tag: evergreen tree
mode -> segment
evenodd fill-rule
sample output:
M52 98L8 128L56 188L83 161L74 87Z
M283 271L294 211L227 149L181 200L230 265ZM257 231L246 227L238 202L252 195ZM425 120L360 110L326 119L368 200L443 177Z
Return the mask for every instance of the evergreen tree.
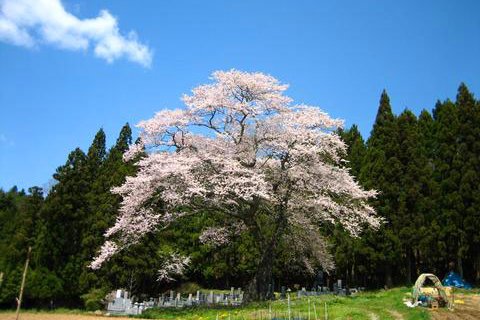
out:
M364 239L351 237L347 232L337 225L334 229L332 234L335 261L336 265L336 275L345 279L350 286L359 284L364 285L358 280L362 277L365 277L365 267L362 263L363 259ZM347 153L345 159L348 161L347 166L358 181L366 152L366 145L356 125L352 125L351 129L345 130L340 130L339 133L347 147Z
M6 193L0 190L0 253L0 273L3 272L3 278L0 284L0 305L13 306L16 296L17 296L24 264L29 246L34 246L34 242L37 232L37 228L39 213L43 205L43 200L42 189L37 187L29 188L27 195L23 190L19 192L15 187ZM25 302L28 307L28 295ZM35 285L31 285L31 289L35 289Z
M478 267L480 250L479 233L480 221L479 223L480 211L480 108L478 103L468 89L466 85L462 83L458 89L456 104L458 111L458 117L459 123L457 141L457 150L455 162L458 166L457 171L460 175L459 186L459 195L461 202L459 205L457 215L459 217L458 226L460 233L460 238L458 239L457 258L457 266L461 275L463 275L465 270L474 270L475 266L477 270L476 278L478 279ZM470 278L475 278L473 273L465 274ZM468 259L471 263L467 263Z
M103 234L114 221L120 202L120 197L111 193L111 188L122 184L127 175L133 175L136 169L132 161L126 163L123 159L123 154L130 146L132 139L130 126L127 122L122 128L114 146L108 152L98 168L98 175L94 177L88 197L89 216L88 221L89 228L83 239L83 268L80 277L80 290L84 293L94 290L101 289L105 291L109 289L121 287L132 289L139 293L143 289L150 291L155 287L155 275L154 269L158 264L156 253L159 245L157 237L152 237L146 246L135 246L131 247L125 257L118 257L103 269L95 272L88 267L94 256L104 240ZM91 148L96 145L95 140Z
M351 128L347 130L343 130L339 132L343 140L347 146L347 152L346 159L348 162L348 166L354 176L358 178L360 175L361 168L363 163L366 151L366 148L364 140L357 126L358 125L353 124Z
M87 156L78 148L69 154L66 164L58 168L54 176L57 183L53 188L46 200L45 205L41 213L43 226L39 236L34 259L37 263L55 274L56 278L61 279L62 285L61 296L53 297L56 303L64 305L79 305L79 283L78 279L83 267L81 251L85 225L84 220L87 215L87 195L90 188L87 161Z
M96 178L96 176L100 170L101 167L106 157L106 136L102 128L96 134L92 143L88 150L87 157L87 165L90 172L89 172L92 176L92 178Z
M423 109L418 119L419 137L421 152L425 158L426 163L423 171L425 182L422 195L423 208L422 212L424 223L418 227L419 238L417 244L417 251L416 255L417 261L417 268L422 272L432 272L436 274L441 274L442 270L441 266L442 262L443 250L442 246L439 247L441 222L439 219L439 212L440 208L439 203L440 195L439 190L439 186L435 177L435 122L430 113Z
M85 279L88 273L88 262L94 254L94 249L97 245L98 239L98 231L95 227L99 218L101 219L101 213L98 212L102 205L102 197L103 193L108 192L108 187L103 176L103 167L107 157L106 146L106 136L102 128L96 134L92 143L88 150L86 164L88 172L89 190L86 196L86 215L83 219L84 227L83 235L81 240L82 252L82 268L79 280L80 292L84 293L88 292L89 284Z
M416 116L410 110L405 110L398 118L398 137L399 141L398 158L402 165L402 173L401 180L398 181L401 187L399 189L399 202L397 228L400 238L403 251L406 280L408 284L412 284L412 277L417 275L416 269L420 269L419 263L421 259L419 249L419 243L428 231L425 227L428 222L427 218L432 208L432 204L429 200L432 194L432 180L433 178L426 151Z
M441 227L438 231L440 232L439 250L442 254L442 264L441 268L445 273L449 262L457 262L459 252L463 251L463 242L465 238L464 231L462 228L462 217L463 205L459 192L460 174L459 169L462 167L457 155L458 151L458 133L459 129L458 108L452 101L448 100L442 103L438 101L433 111L435 122L435 138L434 153L435 169L434 174L439 187L439 213L438 220Z
M383 274L386 286L391 287L393 284L393 275L395 266L398 259L400 247L398 235L395 231L398 221L397 210L399 206L398 200L399 186L397 183L401 178L401 163L396 157L398 148L397 129L397 122L390 105L390 100L385 90L381 94L380 103L371 135L367 142L367 149L360 175L360 180L364 186L368 189L372 188L378 190L380 193L373 203L379 215L385 218L385 222L378 232L371 235L376 255L376 264L379 269L379 273Z

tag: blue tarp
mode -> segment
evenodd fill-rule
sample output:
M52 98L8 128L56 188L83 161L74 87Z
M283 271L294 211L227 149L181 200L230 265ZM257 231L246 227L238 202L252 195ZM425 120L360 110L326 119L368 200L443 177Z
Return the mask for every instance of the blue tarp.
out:
M472 285L465 281L459 274L452 271L450 271L443 280L442 283L445 286L453 286L459 288L468 289L472 289Z

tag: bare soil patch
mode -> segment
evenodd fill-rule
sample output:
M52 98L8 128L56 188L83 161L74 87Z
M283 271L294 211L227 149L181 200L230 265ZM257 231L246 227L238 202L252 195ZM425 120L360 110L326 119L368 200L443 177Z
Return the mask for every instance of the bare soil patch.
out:
M463 300L465 303L456 303L453 312L445 309L440 309L430 312L432 320L480 320L480 296L476 295L456 295L455 298L457 300Z
M398 311L392 310L388 310L388 311L392 316L393 317L395 318L393 319L400 320L404 320L403 316Z
M20 313L20 320L104 320L108 319L121 320L132 320L132 318L120 317L107 317L94 315L84 314L67 314L45 313L25 313ZM0 313L0 320L15 320L15 313L13 312L11 313Z

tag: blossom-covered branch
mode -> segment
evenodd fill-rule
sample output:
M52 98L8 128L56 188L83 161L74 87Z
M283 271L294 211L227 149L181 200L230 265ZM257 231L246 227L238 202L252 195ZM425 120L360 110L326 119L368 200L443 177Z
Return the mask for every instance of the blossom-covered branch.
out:
M175 277L182 276L186 267L190 264L190 258L181 255L177 253L173 253L163 261L159 270L158 271L158 276L157 280L161 282L168 282L175 281Z

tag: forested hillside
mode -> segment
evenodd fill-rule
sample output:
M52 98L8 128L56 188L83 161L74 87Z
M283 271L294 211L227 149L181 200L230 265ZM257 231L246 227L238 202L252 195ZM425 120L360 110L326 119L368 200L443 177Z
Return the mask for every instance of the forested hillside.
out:
M184 217L167 228L151 235L140 244L127 247L125 254L115 256L98 271L87 268L104 240L103 233L114 222L120 201L119 196L110 193L110 189L121 184L127 175L135 174L134 160L124 163L122 156L132 142L132 131L127 123L121 130L115 145L107 150L105 133L100 128L87 152L77 148L69 154L65 163L57 169L53 177L56 183L45 197L41 188L0 190L0 275L0 306L14 307L28 247L33 247L25 294L26 305L44 307L81 306L115 288L122 287L137 294L155 295L160 291L183 282L195 282L204 287L221 288L244 286L253 272L258 253L248 236L239 236L227 246L215 247L199 242L200 232L212 223L209 216ZM469 281L480 284L480 104L462 83L455 101L438 101L432 111L423 110L418 116L407 109L397 116L393 113L387 93L382 93L376 119L369 138L365 142L356 126L339 132L348 146L346 158L353 174L363 187L381 192L372 204L385 221L379 231L368 230L359 238L353 238L339 226L326 225L322 228L331 241L331 250L336 263L335 277L345 279L350 286L381 287L412 283L420 272L433 272L442 277L451 265ZM315 280L291 255L287 244L281 244L275 253L278 258L274 271L275 286L300 284L311 286ZM159 283L157 273L165 256L174 250L191 256L192 261L185 276L172 283Z

